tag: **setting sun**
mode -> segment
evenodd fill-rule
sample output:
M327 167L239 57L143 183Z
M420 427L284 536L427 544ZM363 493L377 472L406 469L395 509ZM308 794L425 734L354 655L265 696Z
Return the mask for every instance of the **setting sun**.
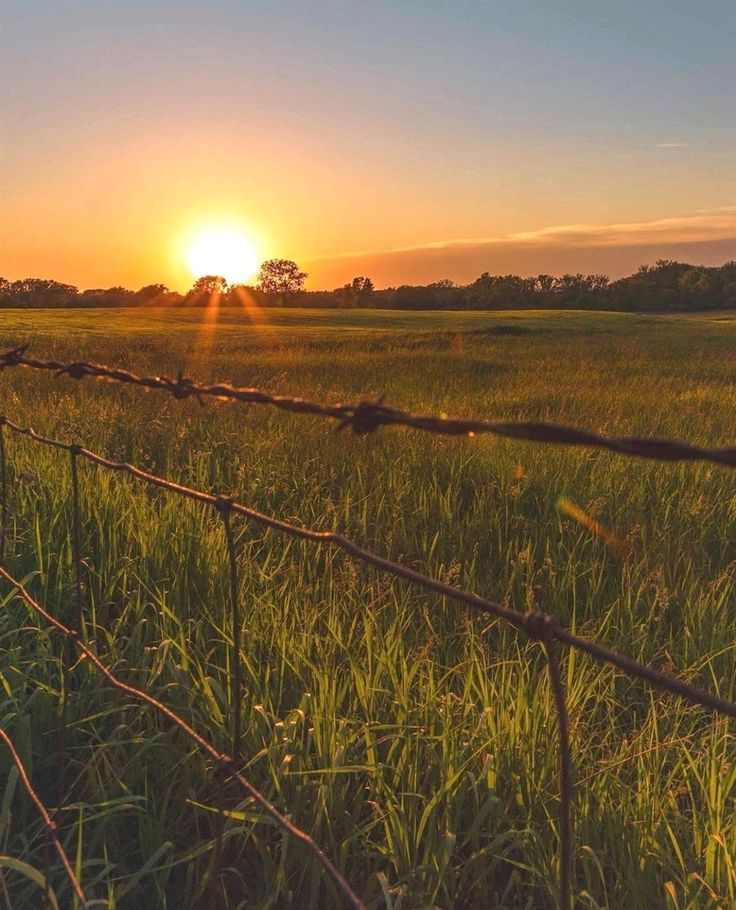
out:
M204 275L218 275L223 277L231 284L245 282L254 276L259 266L259 258L253 245L243 234L230 230L209 230L200 235L190 246L187 257L188 266L194 278L198 278Z

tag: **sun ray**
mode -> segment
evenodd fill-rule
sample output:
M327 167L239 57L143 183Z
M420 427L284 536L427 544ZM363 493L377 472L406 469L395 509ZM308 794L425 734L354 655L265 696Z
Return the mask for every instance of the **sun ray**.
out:
M247 287L239 286L234 286L231 296L231 300L235 299L249 320L253 329L260 333L265 334L275 332L268 317L267 312L257 301Z
M195 342L193 352L195 361L204 365L208 363L211 355L215 334L218 324L219 312L222 300L222 293L216 292L207 295L205 304L200 303L195 305L202 307L202 316L200 322L200 329Z
M189 244L186 255L187 264L192 277L198 281L206 276L218 277L225 280L226 287L213 291L214 282L203 282L202 288L194 287L186 300L193 306L201 309L200 328L193 350L194 358L205 364L211 355L220 321L221 307L238 303L242 306L246 288L240 286L253 279L261 261L254 245L246 235L236 229L214 226L200 231Z

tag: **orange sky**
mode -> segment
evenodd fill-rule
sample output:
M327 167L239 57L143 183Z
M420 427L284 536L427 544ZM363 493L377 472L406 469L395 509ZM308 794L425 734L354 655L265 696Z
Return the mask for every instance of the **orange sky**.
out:
M577 0L502 5L491 15L486 4L462 2L348 4L283 2L276 10L248 0L199 2L79 0L8 0L0 39L4 88L0 108L0 275L52 277L84 287L138 286L158 280L182 291L191 284L186 248L204 227L240 229L251 239L261 257L294 257L310 273L309 286L332 288L365 273L379 286L450 278L467 282L482 272L598 271L617 276L664 255L715 265L736 256L732 4L712 0L712 17L684 0L667 3L667 16L629 0L581 14Z

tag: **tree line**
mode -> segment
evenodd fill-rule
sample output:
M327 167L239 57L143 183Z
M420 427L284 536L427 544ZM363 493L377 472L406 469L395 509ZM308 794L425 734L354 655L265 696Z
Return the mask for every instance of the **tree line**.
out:
M215 297L221 306L242 305L250 301L262 306L333 308L372 308L418 310L493 310L539 308L638 311L692 311L712 309L736 309L736 260L719 267L696 266L671 260L659 260L653 265L642 265L634 274L611 282L606 275L565 274L560 277L544 274L533 277L484 273L465 286L446 279L423 286L405 285L377 290L369 277L360 276L333 291L306 291L304 285L307 275L292 260L276 259L265 262L254 285L230 285L220 276L202 276L185 295L158 284L150 284L135 291L121 287L85 290L48 279L29 278L11 281L0 277L0 308L163 306L207 306Z

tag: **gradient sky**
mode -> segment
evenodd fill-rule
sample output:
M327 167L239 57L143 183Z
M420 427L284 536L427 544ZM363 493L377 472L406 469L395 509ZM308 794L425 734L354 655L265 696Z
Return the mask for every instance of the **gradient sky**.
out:
M294 257L310 274L310 287L334 287L359 274L370 274L378 285L476 277L480 272L601 271L617 276L664 255L717 265L736 255L736 5L730 0L352 0L335 3L318 0L4 0L0 9L1 94L0 99L0 275L52 277L86 287L162 282L181 290L190 284L185 248L202 226L240 226L253 240L262 256Z

